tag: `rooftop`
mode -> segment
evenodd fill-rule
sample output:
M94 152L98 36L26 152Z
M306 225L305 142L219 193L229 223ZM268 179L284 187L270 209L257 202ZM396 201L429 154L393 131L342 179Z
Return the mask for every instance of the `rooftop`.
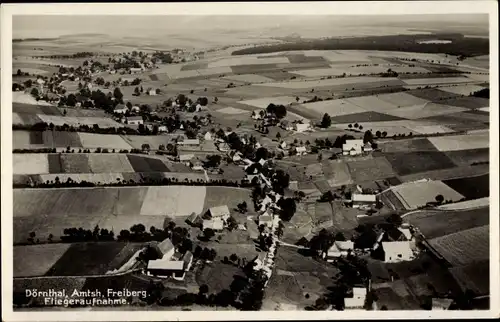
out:
M172 270L179 271L183 270L184 266L184 261L180 261L162 260L150 260L148 263L148 269L155 269Z
M220 217L231 214L227 205L220 205L222 206L218 206L210 208L209 210L212 217Z

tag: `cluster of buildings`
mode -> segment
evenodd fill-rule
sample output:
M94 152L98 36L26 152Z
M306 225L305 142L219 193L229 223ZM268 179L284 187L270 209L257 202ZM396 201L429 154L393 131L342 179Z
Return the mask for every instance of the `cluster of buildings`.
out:
M159 259L153 260L149 260L147 265L146 272L147 275L163 278L171 278L182 281L192 265L193 255L189 250L184 254L177 253L171 240L167 238L157 245L156 248L159 255Z
M364 143L362 139L354 139L352 140L347 140L345 144L343 144L342 149L342 154L345 155L352 155L350 156L360 155L364 153L372 152L374 150L373 149L370 143Z

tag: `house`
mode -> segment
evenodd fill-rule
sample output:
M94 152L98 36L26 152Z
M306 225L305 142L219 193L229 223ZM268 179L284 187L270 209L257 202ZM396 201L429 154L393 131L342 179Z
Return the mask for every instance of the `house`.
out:
M310 130L310 123L295 123L294 125L294 129L295 131L301 133Z
M166 259L170 260L173 255L174 255L175 249L175 248L172 242L169 238L168 238L157 244L157 249L159 253L161 259Z
M148 95L152 96L156 96L157 94L155 89L148 89L147 92Z
M273 224L273 219L272 215L269 215L266 211L264 214L259 216L258 221L259 219L259 226L263 225L270 228Z
M241 161L243 156L240 152L236 151L229 151L229 156L233 162L237 162Z
M202 171L204 170L202 160L201 162L198 158L194 158L190 160L190 166L193 170L198 171Z
M287 187L291 190L299 190L298 187L298 181L290 181L289 183L289 187Z
M382 242L382 247L384 254L384 262L389 263L393 263L405 261L411 261L414 257L414 256L410 241L393 241L389 242Z
M203 230L208 228L214 230L223 230L224 226L224 223L222 219L218 218L217 219L203 220L202 224L202 228Z
M230 213L229 209L227 205L220 205L222 206L218 206L210 208L209 209L208 213L209 213L210 218L214 219L216 218L220 218L225 221L226 220L230 217Z
M35 81L40 85L44 85L45 84L45 80L41 79L43 78L39 78Z
M200 145L200 143L199 139L184 139L183 141L179 141L178 144L180 145L191 146L195 146Z
M163 125L160 125L158 128L158 132L168 132L168 130L167 126Z
M353 297L348 297L344 298L344 303L345 309L359 309L364 307L366 300L367 292L366 288L362 287L353 287L352 294L353 292Z
M408 228L400 227L397 229L401 232L405 239L406 240L410 241L413 240L413 235L410 229Z
M372 146L370 146L372 145L368 143L363 146L363 151L366 152L372 152L373 150Z
M137 125L144 124L144 122L141 116L134 116L130 117L127 117L127 123L130 125Z
M267 162L267 160L261 158L258 162L261 166L264 166Z
M183 162L187 164L195 157L194 154L190 154L180 153L178 157L180 162Z
M264 252L260 252L258 256L254 260L254 270L260 270L264 268L264 266L266 259L266 253Z
M183 268L184 272L189 271L189 270L191 267L193 260L194 257L192 253L193 252L187 251L184 255L182 259L182 260L184 264Z
M135 105L131 107L130 111L135 113L139 113L140 111L140 107L136 105Z
M369 194L353 193L352 196L351 201L352 199L353 208L359 208L363 206L368 206L376 204L377 200L376 195Z
M281 149L286 149L287 145L288 144L284 141L282 141L279 146Z
M266 111L263 109L257 109L252 112L252 119L256 120L260 120L263 119L266 114Z
M184 274L184 261L179 261L165 260L159 259L161 260L149 260L147 268L147 274L160 277L172 277L183 278Z
M306 147L302 146L298 147L296 147L296 151L297 155L303 155L307 154L307 150Z
M342 147L342 151L343 155L357 155L362 154L362 148L364 145L363 140L359 139L354 139L356 140L346 140L346 142Z
M199 214L198 214L194 212L185 220L189 225L196 226L201 223Z
M231 149L230 148L228 144L224 142L225 143L222 143L218 144L218 147L219 151L223 152L227 152Z
M210 132L206 132L204 135L204 139L210 141L214 140L213 139L212 133Z
M142 72L142 68L130 68L131 73L133 73L133 74Z
M255 181L253 180L257 180L258 183L260 178L259 174L246 174L246 180L247 180L251 183Z
M325 255L325 259L326 259L328 263L333 261L337 258L347 256L350 252L354 250L354 242L350 241L335 241L333 245L330 248Z

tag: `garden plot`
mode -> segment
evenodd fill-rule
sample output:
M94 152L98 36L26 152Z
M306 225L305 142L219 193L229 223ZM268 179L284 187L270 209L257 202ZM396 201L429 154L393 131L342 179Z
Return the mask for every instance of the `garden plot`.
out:
M377 96L379 100L385 101L397 107L405 107L409 106L422 105L428 102L428 100L423 99L404 92L400 92L398 93L382 94Z
M252 85L254 86L265 87L273 87L291 89L305 89L318 87L333 86L345 86L350 87L354 85L352 84L363 86L364 83L373 84L371 83L376 83L380 84L392 81L398 81L398 78L371 77L345 77L347 78L328 79L312 81L293 81L273 83L257 84Z
M219 109L216 111L225 114L232 115L236 115L240 114L249 113L249 111L244 110L236 108L230 107L226 107Z
M244 74L242 75L232 75L223 77L223 79L227 79L227 80L240 82L249 83L258 83L273 82L274 80L270 78L256 74Z
M489 248L489 225L488 225L465 230L455 233L429 240L430 245L453 266L462 266L488 259L490 253Z
M315 112L322 116L323 114L328 113L332 117L354 114L358 113L367 112L363 108L356 105L352 103L347 100L341 99L334 100L315 102L300 105L304 108Z
M466 108L444 105L429 102L422 105L417 105L406 107L404 107L388 111L385 113L395 116L408 119L418 119L431 117L440 115L444 115L462 112L467 110Z
M368 96L352 97L345 100L349 102L364 109L365 111L369 111L384 112L388 110L392 110L398 108L398 106L391 103L387 101L383 100L378 96L372 96Z
M239 101L238 103L256 107L257 108L265 109L268 105L272 103L276 105L284 105L286 106L292 103L296 103L296 97L292 96L277 96L275 97L265 97L256 99ZM299 97L299 102L301 102L307 99L303 97Z
M88 154L88 165L91 170L87 172L100 173L108 173L112 172L116 173L125 172L134 172L134 169L130 163L127 155L121 154Z
M15 246L13 250L14 259L13 266L13 277L27 277L42 276L46 274L47 272L70 247L72 244L64 244L59 243L55 244L30 245L26 246Z
M403 81L408 85L421 85L425 86L429 85L454 84L469 83L473 82L472 80L466 77L444 77L442 78L430 78L408 79L404 79Z
M348 167L350 171L351 176L354 182L370 181L379 180L395 176L395 173L390 163L383 157L378 157L368 160L357 161L351 162L347 162Z
M89 133L78 133L79 137L81 141L82 147L87 148L98 148L119 149L130 149L131 147L121 136L115 135L109 135Z
M454 136L434 137L430 137L429 141L434 144L439 151L450 151L469 150L485 148L489 148L489 133L476 133L474 134L462 135Z
M47 154L13 154L13 174L40 174L49 173L49 160Z
M413 152L405 152L385 153L384 155L391 164L393 168L398 174L402 176L435 170L447 169L456 167L455 165L445 153L438 151L417 151Z
M436 195L442 195L445 200L451 200L454 202L458 201L464 197L441 181L420 181L418 182L414 182L402 184L391 188L397 198L401 201L405 208L409 210L424 206L429 202L435 202Z
M89 166L89 157L95 156L92 154L61 154L60 156L62 172L67 173L75 174L79 173L90 173L91 169ZM109 170L105 172L109 172L111 170L107 169Z
M322 162L322 167L324 175L327 179L328 183L331 187L336 187L344 185L348 185L353 182L351 176L347 163L338 161L329 160Z
M140 212L141 215L167 215L175 217L180 216L188 216L192 213L202 213L206 191L206 187L182 186L168 186L166 187L149 187Z
M480 86L474 85L459 85L457 86L445 86L439 87L439 90L461 95L467 96L474 92L484 89L485 88Z
M37 116L44 122L48 124L61 125L67 124L71 126L86 125L92 126L92 125L96 124L100 127L106 128L107 127L121 127L121 124L111 119L102 117L73 117L50 115L45 115L41 114Z

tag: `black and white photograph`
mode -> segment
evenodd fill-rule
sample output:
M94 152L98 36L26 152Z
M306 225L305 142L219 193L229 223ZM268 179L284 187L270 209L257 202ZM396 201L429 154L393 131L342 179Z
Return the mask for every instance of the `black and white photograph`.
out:
M350 317L433 317L499 317L498 278L498 22L496 1L427 2L319 3L315 10L307 3L64 4L2 4L2 267L4 320L56 319L89 320L104 316L107 321L169 319L253 319L274 317L339 319Z

